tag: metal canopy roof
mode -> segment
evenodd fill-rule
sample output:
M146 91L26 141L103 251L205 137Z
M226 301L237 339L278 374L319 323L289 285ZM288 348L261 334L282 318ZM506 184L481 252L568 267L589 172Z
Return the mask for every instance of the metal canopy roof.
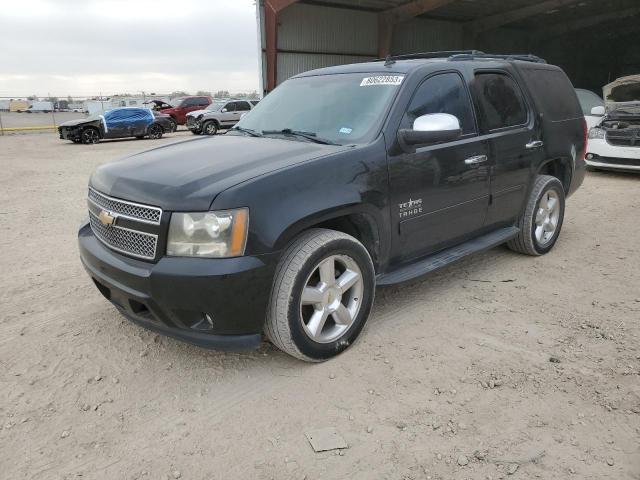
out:
M462 22L471 22L476 20L516 11L527 7L540 6L541 12L527 15L520 19L508 22L508 27L519 28L539 28L543 25L566 22L573 22L611 13L627 11L638 20L638 14L628 10L640 7L640 2L636 0L545 0L453 0L447 1L437 0L383 0L301 0L301 3L338 7L378 12L382 12L406 5L411 4L442 5L427 11L419 16L423 18L431 18Z

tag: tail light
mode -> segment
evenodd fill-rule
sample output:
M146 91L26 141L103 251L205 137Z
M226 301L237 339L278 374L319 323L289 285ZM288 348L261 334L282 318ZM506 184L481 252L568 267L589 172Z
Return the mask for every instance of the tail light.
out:
M583 126L584 142L584 146L579 157L580 159L584 161L586 153L587 153L588 141L588 134L589 134L586 120L587 119L583 118Z

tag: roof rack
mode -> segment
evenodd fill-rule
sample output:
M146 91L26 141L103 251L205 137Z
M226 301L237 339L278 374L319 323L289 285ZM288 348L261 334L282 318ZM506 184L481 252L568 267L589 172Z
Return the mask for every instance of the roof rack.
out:
M531 54L511 54L507 55L493 54L488 54L481 52L477 52L473 53L457 53L448 57L448 60L453 61L460 61L480 59L497 59L510 61L514 60L547 64L546 60Z
M442 58L447 58L458 55L486 55L482 52L477 50L452 50L450 51L445 51L423 52L407 54L394 55L390 55L385 58L380 58L374 61L385 61L387 62L396 60L419 59Z

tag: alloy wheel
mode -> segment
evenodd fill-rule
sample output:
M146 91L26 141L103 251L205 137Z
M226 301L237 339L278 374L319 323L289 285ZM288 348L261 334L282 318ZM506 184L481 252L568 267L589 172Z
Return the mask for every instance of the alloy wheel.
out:
M329 343L338 339L347 332L357 316L361 306L364 282L361 271L356 262L350 257L346 255L331 255L320 262L312 271L305 283L301 297L300 316L305 333L314 341L320 343Z
M558 226L560 213L560 200L558 194L553 190L547 190L540 199L535 219L535 227L534 231L536 240L541 247L547 244L553 239Z

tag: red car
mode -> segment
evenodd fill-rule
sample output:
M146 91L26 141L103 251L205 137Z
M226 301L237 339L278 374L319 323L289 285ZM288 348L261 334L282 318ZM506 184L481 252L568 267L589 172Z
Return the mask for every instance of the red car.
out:
M167 114L171 116L176 125L184 125L186 122L186 114L192 111L206 108L210 104L212 103L212 98L208 96L187 96L174 99L170 102L173 106L170 108L161 109L162 113Z

